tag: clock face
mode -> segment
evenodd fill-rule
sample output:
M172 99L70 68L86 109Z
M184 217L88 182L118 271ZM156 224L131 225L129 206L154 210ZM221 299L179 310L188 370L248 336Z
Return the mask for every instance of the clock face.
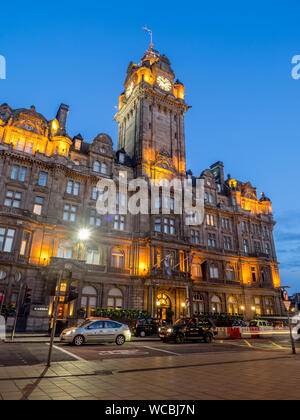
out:
M161 89L169 92L171 90L172 86L172 85L171 81L167 78L163 76L158 76L157 79L157 83Z
M132 81L128 86L126 90L126 98L129 98L131 95L133 91L134 87L134 82Z

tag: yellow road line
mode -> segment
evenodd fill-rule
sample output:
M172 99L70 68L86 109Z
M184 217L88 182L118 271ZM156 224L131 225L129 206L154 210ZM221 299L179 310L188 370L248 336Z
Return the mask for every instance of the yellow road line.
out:
M250 348L254 348L253 347L245 338L244 341Z
M280 349L285 349L285 348L270 340L271 343L275 346Z

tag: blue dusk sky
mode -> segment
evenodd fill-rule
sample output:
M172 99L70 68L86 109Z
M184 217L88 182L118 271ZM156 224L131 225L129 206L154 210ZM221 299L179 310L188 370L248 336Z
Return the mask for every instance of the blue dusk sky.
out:
M176 75L186 86L186 100L192 107L186 117L187 166L197 175L218 160L223 160L227 174L242 181L249 181L272 199L274 212L277 223L275 234L278 258L281 263L281 277L283 285L292 285L292 291L300 291L300 214L299 179L300 125L300 81L291 77L292 57L300 53L300 33L299 28L300 0L202 1L127 2L77 1L39 1L21 2L16 0L1 4L0 17L0 54L7 59L7 80L0 80L0 102L6 102L13 108L28 107L32 104L49 119L54 118L61 102L70 105L68 128L70 135L81 133L86 141L91 141L98 133L107 132L117 142L117 126L113 119L129 61L139 62L149 43L149 36L141 29L146 23L153 31L155 48L169 57Z

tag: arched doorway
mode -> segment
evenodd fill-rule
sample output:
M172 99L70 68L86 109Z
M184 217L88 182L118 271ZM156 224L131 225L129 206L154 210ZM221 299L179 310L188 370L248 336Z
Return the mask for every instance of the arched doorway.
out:
M172 321L172 306L170 298L164 293L160 293L157 297L157 303L156 301L157 311L157 318L162 319L160 320Z

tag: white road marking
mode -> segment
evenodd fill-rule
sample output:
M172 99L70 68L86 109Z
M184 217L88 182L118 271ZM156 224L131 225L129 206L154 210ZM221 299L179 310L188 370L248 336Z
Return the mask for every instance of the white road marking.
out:
M180 354L168 351L165 350L152 347L144 346L145 348L157 351L168 353L170 354L179 356Z
M53 349L54 347L55 349L60 351L74 358L79 361L86 361L85 359L81 358L80 357L75 355L72 353L65 350L60 347L53 345ZM48 346L51 344L47 343L45 344Z
M109 351L102 351L97 353L100 355L137 355L147 355L150 353L148 352L142 352L139 350L113 350Z

